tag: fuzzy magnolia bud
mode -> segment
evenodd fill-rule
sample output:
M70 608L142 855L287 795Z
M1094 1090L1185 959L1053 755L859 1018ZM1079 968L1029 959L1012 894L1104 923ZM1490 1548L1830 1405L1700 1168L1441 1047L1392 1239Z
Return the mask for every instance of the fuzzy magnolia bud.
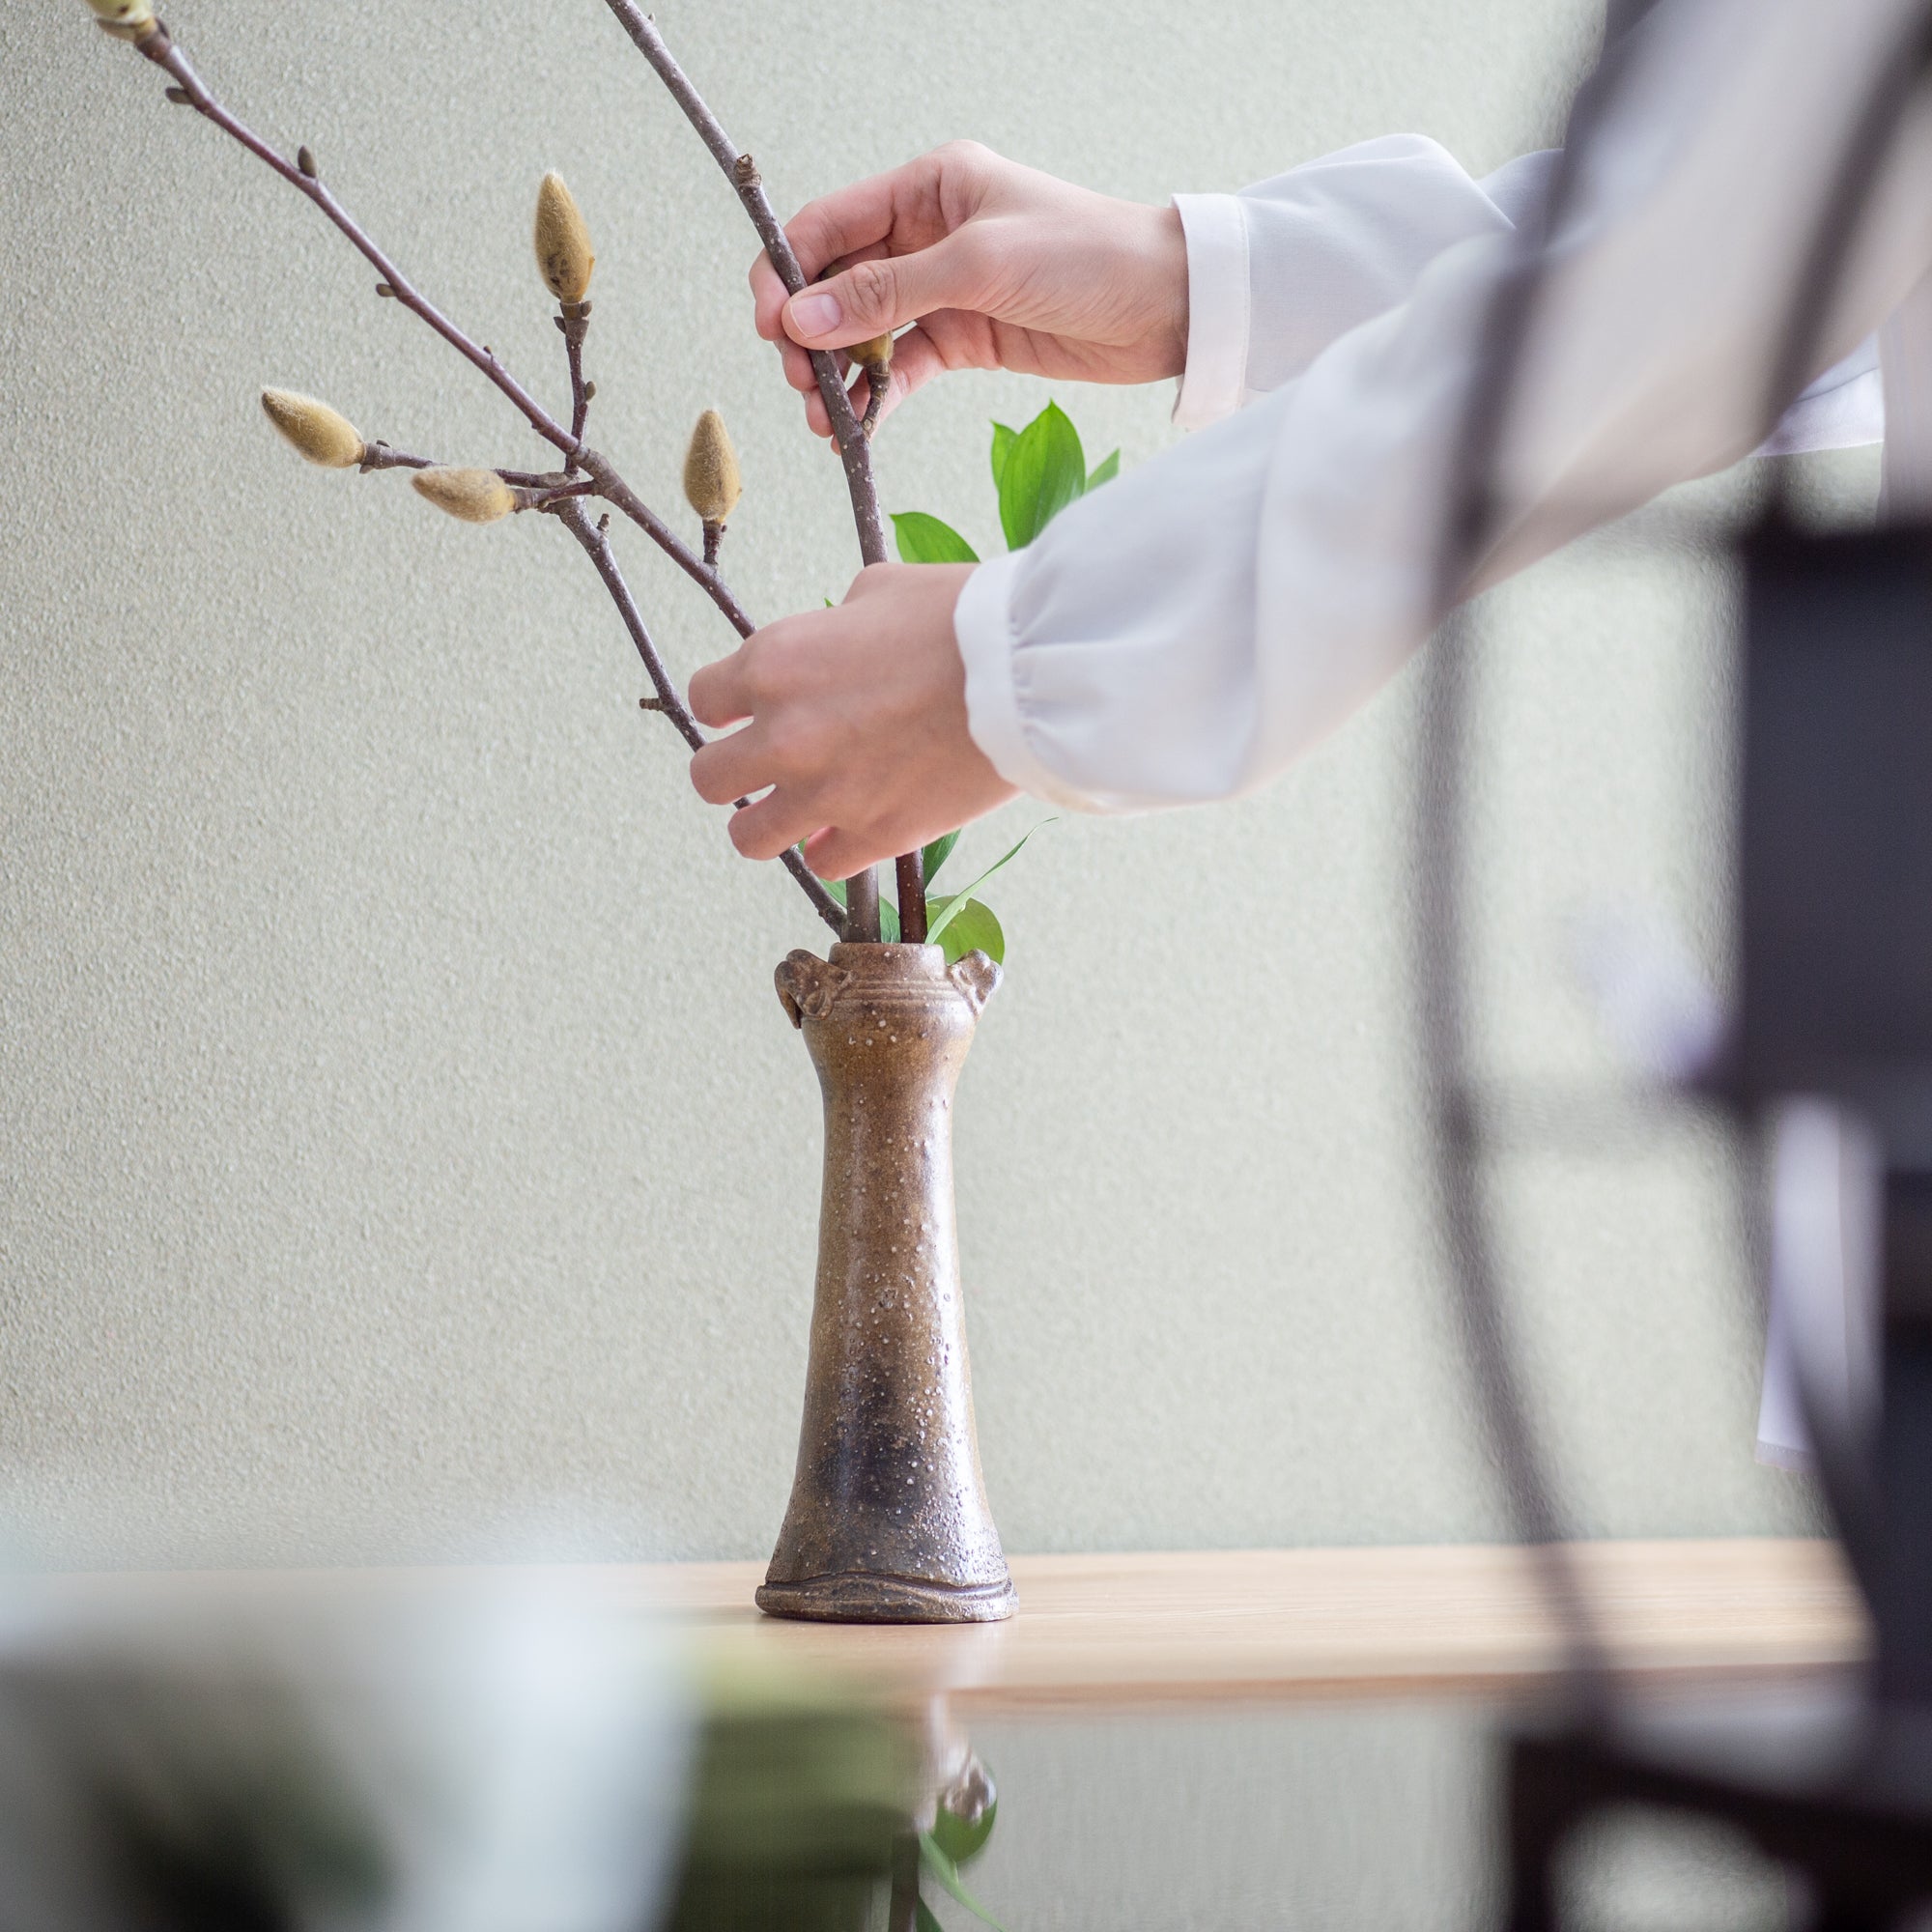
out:
M347 469L362 462L365 444L358 431L341 414L324 403L299 393L267 388L261 394L262 407L273 426L304 458L323 467Z
M595 260L586 225L577 205L561 178L553 171L544 177L539 192L534 226L534 247L540 272L547 287L560 301L575 304L586 299Z
M491 469L469 468L434 468L417 472L412 480L416 491L439 508L461 521L482 525L499 521L516 507L515 492Z
M722 525L729 517L742 496L742 482L737 458L720 413L714 409L703 412L693 433L684 467L683 483L687 501L704 523Z
M146 34L157 24L151 0L86 0L97 20L108 31L120 38L134 39Z
M846 353L852 362L867 369L891 369L894 351L894 337L889 333L848 347Z

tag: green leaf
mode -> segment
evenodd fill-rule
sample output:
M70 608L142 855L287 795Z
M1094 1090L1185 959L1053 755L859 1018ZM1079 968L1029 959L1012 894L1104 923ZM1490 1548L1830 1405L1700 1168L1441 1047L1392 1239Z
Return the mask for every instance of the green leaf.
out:
M979 555L961 535L940 520L924 513L911 512L892 514L901 562L914 564L934 563L978 563Z
M937 1808L932 1833L935 1842L956 1865L964 1865L983 1851L994 1828L998 1806L996 1799L970 1824L941 1804ZM952 930L965 923L966 915L962 915ZM1000 963L1000 954L992 953L996 963Z
M1005 1932L999 1921L979 1902L965 1886L954 1863L937 1844L930 1833L922 1833L919 1838L923 1862L953 1899L995 1932Z
M1115 478L1119 472L1121 451L1117 448L1091 472L1086 481L1086 492L1090 493Z
M1001 471L999 489L1002 525L1010 551L1028 546L1059 512L1084 493L1087 471L1078 433L1056 404L1051 403L1014 439Z
M945 1932L940 1920L923 1899L915 1899L915 1932Z
M958 894L948 897L942 910L928 921L928 943L938 943L942 934L952 920L962 914L971 895L989 878L1016 857L1033 836L1044 826L1056 822L1056 818L1049 818L1029 829L1015 844ZM932 902L928 901L929 915Z
M928 886L955 846L961 835L957 829L928 843L923 850L923 878Z
M831 896L842 907L847 904L846 883L842 880L822 880ZM802 844L798 849L803 857Z
M1008 455L1016 438L1016 432L1009 426L996 421L992 424L991 469L996 490L1000 488Z
M944 895L928 900L928 914L934 917L950 911L950 916L944 919L937 938L929 926L927 943L941 946L948 965L954 964L973 951L982 951L997 964L1004 964L1005 949L1004 931L997 918L981 900L961 896L955 907L953 896Z

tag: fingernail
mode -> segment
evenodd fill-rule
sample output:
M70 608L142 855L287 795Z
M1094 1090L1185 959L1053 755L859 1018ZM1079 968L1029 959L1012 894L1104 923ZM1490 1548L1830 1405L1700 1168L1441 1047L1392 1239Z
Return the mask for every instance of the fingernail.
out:
M842 308L835 296L822 293L808 293L793 298L789 304L789 315L798 331L809 336L818 336L837 329L842 321Z

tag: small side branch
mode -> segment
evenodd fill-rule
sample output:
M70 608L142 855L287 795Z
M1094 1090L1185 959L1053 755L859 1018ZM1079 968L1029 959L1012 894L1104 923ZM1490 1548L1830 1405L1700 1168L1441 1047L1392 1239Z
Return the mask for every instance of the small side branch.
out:
M598 494L639 526L688 576L701 587L741 637L751 637L755 627L719 573L699 558L634 491L598 451L588 448L579 453L579 466L598 484Z
M642 619L605 531L592 521L581 497L568 498L552 512L584 550L616 607L652 684L654 698L645 707L665 715L694 752L707 742L670 676ZM842 937L846 929L846 913L793 849L788 849L781 860L823 921ZM736 805L741 809L750 802L741 798Z
M582 449L589 403L594 393L594 384L586 383L583 374L582 355L592 304L587 300L561 303L555 323L564 336L573 402L571 433L574 446L567 466L574 471L579 466L577 452Z
M365 443L361 460L357 467L360 474L398 468L420 469L437 467L436 460L395 450L386 443L380 440Z
M444 459L426 457L394 449L384 440L365 443L362 458L357 466L358 473L369 473L395 469L421 470L444 466ZM556 492L573 485L574 479L568 471L536 472L505 468L495 468L494 473L511 487L535 492ZM585 494L581 484L576 486L578 494Z

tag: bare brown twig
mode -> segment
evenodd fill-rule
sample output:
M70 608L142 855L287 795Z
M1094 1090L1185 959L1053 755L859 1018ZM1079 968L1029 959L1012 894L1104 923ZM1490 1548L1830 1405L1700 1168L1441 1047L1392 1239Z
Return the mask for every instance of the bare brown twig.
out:
M807 280L772 206L752 155L739 149L669 51L651 18L634 0L606 0L607 5L665 85L733 186L773 265L790 294L799 294ZM867 566L888 560L884 526L871 468L868 429L857 417L835 356L814 351L810 357L843 466L863 559ZM877 879L871 869L847 881L849 939L877 940ZM897 863L902 934L909 918L922 935L927 927L918 853L903 855Z
M394 469L424 469L441 467L441 459L430 458L396 450L383 440L365 443L362 458L356 467L361 474ZM564 471L534 472L497 467L493 472L509 485L529 490L553 490L572 482L570 474Z
M437 467L436 460L394 450L384 441L364 443L363 455L357 468L362 474L396 468L419 469ZM504 481L518 480L505 475Z
M653 687L654 696L644 707L665 715L694 752L707 743L662 660L624 578L605 530L591 520L581 499L572 498L553 512L584 550L619 611ZM842 935L848 915L806 865L795 848L788 848L781 859L828 925ZM736 809L743 809L750 801L737 799Z
M588 479L555 481L533 488L526 487L520 491L519 510L547 510L566 499L580 499L595 493L596 485Z

